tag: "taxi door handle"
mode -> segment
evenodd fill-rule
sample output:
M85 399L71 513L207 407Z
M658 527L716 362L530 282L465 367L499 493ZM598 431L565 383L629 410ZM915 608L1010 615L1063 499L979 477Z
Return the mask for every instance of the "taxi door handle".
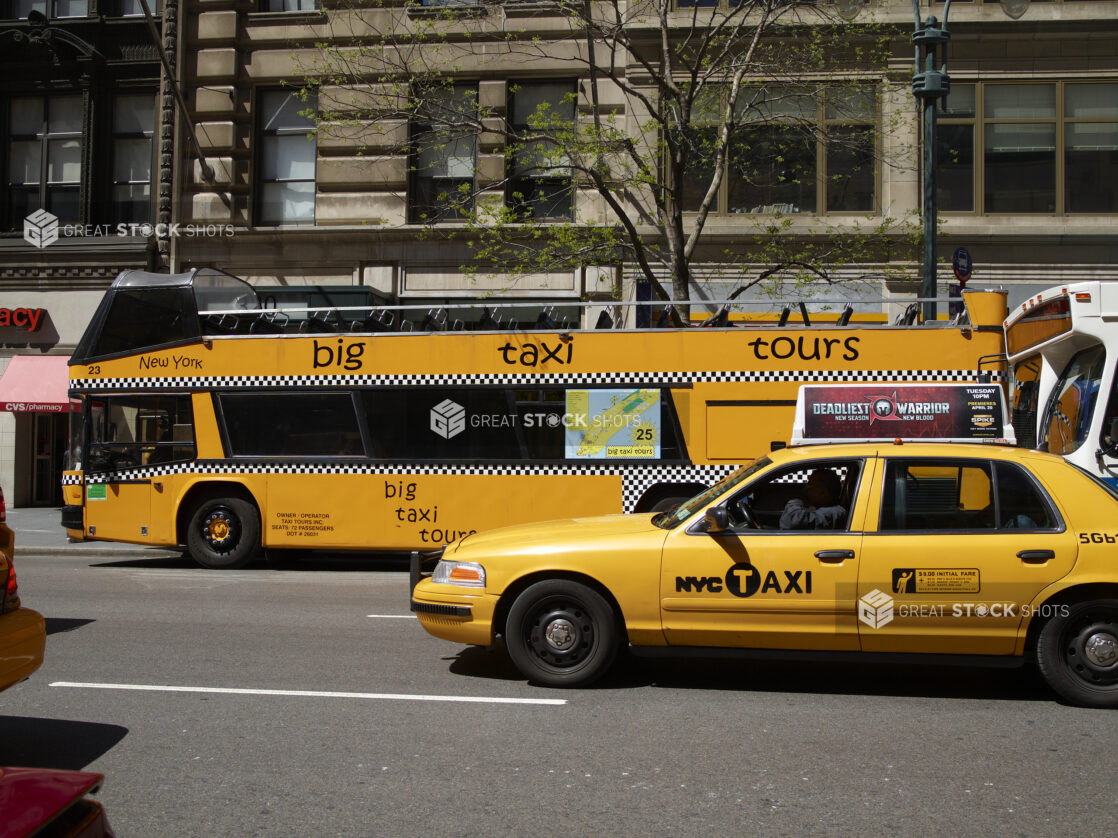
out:
M827 563L839 563L847 559L852 559L856 556L853 550L821 550L814 553L814 556L821 561Z
M1055 558L1055 553L1051 550L1022 550L1016 554L1018 558L1027 563L1042 563Z

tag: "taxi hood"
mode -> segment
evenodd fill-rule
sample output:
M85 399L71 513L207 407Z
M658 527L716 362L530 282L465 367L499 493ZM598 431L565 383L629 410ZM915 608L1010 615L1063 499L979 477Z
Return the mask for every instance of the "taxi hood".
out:
M650 532L668 533L652 525L653 514L620 514L580 518L572 518L508 526L469 535L449 546L444 556L468 561L475 554L486 556L507 553L529 554L534 553L553 553L567 545L591 541L600 543L615 538Z

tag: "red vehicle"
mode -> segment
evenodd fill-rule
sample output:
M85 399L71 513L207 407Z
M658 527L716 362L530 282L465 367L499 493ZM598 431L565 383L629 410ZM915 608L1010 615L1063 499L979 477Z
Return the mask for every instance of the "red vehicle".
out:
M6 524L6 510L2 490L0 490L0 581L3 585L3 592L0 601L0 691L26 678L42 665L46 636L44 619L39 613L21 606L14 564L14 533Z
M111 838L115 838L101 804L86 796L100 789L104 776L98 773L34 768L0 768L0 838Z

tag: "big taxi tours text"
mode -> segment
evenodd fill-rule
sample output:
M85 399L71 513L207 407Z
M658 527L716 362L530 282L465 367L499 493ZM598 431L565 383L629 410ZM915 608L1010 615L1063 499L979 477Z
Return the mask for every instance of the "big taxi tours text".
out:
M756 360L799 360L806 361L839 359L850 362L858 360L860 337L850 336L841 339L815 336L779 336L774 338L759 337L745 342ZM557 339L553 345L546 340L526 341L515 344L509 341L495 349L500 359L506 366L534 368L552 362L558 365L571 365L575 356L575 338ZM313 341L313 367L317 369L337 367L349 371L362 370L366 341L347 341L339 337L336 343Z
M859 337L850 336L843 339L812 336L780 336L773 338L755 338L744 343L751 349L755 360L841 360L851 362L860 358ZM496 352L500 361L506 366L534 368L553 362L559 366L572 365L575 358L575 338L557 339L553 345L546 340L526 341L516 344L509 341L497 347ZM364 368L367 341L339 339L335 341L312 340L312 369L339 368L348 371L358 371ZM183 355L166 358L159 355L141 355L137 361L140 371L161 368L202 371L203 360Z

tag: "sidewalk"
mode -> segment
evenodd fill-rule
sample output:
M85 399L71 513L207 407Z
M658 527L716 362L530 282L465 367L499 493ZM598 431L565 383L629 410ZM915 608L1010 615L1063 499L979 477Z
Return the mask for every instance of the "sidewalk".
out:
M63 552L70 552L105 556L158 557L182 555L182 550L150 547L116 542L96 541L70 542L61 524L61 509L57 507L31 507L15 508L7 507L7 524L15 533L15 545L17 560L20 555L42 555Z

